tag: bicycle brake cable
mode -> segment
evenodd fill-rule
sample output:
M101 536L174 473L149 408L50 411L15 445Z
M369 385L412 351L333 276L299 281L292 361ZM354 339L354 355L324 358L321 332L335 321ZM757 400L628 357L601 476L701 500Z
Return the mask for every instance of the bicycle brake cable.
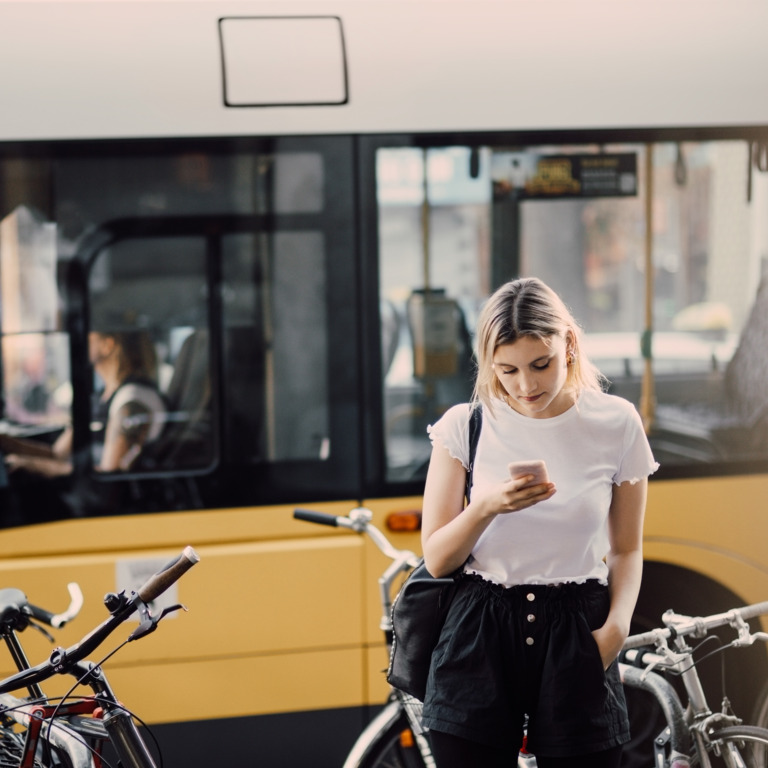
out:
M83 685L88 676L92 674L94 670L100 668L114 655L132 640L136 639L133 634L108 653L97 663L92 665L74 684L60 699L59 703L49 719L48 727L49 733L59 708L72 694L78 686ZM156 736L146 723L133 712L118 702L113 702L113 705L130 715L146 729L146 733L150 736L155 747L155 752L158 758L158 768L163 768L164 762L161 748ZM187 610L184 605L168 607L160 614L155 623L159 622L166 614L180 608ZM101 760L109 768L116 768L109 763L100 755ZM95 751L83 738L82 743L92 751Z
M691 656L692 661L690 666L688 669L695 667L702 662L715 655L723 652L729 649L736 647L735 641L719 646L698 659L693 659L693 654L706 643L710 641L716 642L720 641L720 638L711 635L706 638L698 645L693 650ZM682 670L679 674L687 670Z
M42 634L49 642L54 643L55 639L44 627L37 623L29 619L28 623L28 627L32 628L36 630Z
M92 666L84 673L79 677L71 687L63 696L59 697L59 702L49 717L48 717L46 742L50 744L51 731L60 708L72 695L76 688L83 684L87 677L93 673L94 669L98 669L110 658L129 642L129 640L125 640L117 646L105 656L101 659L99 663ZM93 748L83 737L80 742L91 751L94 752ZM101 756L102 761L110 768L116 768L112 766Z

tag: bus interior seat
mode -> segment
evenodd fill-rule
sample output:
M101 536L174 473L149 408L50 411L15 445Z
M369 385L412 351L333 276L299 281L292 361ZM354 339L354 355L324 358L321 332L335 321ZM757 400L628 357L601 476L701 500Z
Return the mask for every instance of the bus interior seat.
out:
M150 445L146 446L140 457L142 469L165 469L203 467L211 463L213 455L212 447L210 407L211 401L209 337L207 330L196 330L184 340L174 363L173 373L165 396L168 409L166 425L160 437Z
M724 372L721 383L713 397L706 402L695 402L679 405L662 404L658 406L652 437L665 451L670 451L679 458L695 461L709 461L728 458L744 460L763 457L768 453L768 327L768 274L760 282L755 300L740 337L735 351Z

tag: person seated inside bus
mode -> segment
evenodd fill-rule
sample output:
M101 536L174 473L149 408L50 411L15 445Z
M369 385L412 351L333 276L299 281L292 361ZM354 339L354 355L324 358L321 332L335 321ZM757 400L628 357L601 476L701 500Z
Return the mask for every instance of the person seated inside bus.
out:
M166 406L156 384L157 361L154 346L145 331L91 332L89 336L89 359L104 387L94 395L91 442L94 468L103 473L129 470L144 447L158 438L165 424ZM72 429L68 426L52 444L0 434L0 449L5 455L5 462L9 472L23 471L50 478L71 474Z

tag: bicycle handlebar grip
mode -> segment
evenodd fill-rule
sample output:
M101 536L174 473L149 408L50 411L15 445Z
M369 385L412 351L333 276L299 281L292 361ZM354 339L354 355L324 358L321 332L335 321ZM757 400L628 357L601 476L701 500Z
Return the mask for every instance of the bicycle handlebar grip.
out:
M56 614L54 614L30 603L28 603L28 607L31 617L49 626L53 626L53 620Z
M743 619L747 620L761 615L768 614L768 601L750 605L739 609L738 610Z
M323 525L338 527L338 520L336 516L321 512L305 509L298 508L294 510L293 517L296 519Z
M652 630L643 633L629 636L624 643L622 649L624 651L648 645L655 645L658 634L658 630ZM669 635L668 629L666 630L668 637Z
M142 601L147 602L153 601L163 593L194 565L201 559L191 546L187 546L179 556L169 563L161 570L150 577L136 592Z

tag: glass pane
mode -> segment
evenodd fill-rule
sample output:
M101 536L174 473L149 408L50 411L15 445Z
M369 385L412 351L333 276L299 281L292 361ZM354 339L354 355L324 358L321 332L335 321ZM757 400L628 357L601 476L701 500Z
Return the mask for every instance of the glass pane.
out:
M59 430L69 423L71 411L71 389L69 371L69 352L68 337L61 333L43 334L37 333L4 336L2 340L3 388L5 402L6 431L25 436Z
M223 276L225 301L224 398L227 425L226 454L235 461L281 461L328 458L330 451L330 418L328 382L327 295L324 239L321 232L297 231L260 235L231 236L226 238Z
M472 391L472 365L470 330L489 283L488 247L490 186L485 171L477 179L470 176L470 150L458 147L430 151L426 154L429 208L425 238L424 199L424 152L412 149L381 149L377 155L377 163L383 368L385 379L384 427L387 459L387 480L404 481L422 477L431 450L425 428L453 403L468 399Z
M59 319L56 279L56 225L46 220L36 211L22 204L0 221L0 268L2 327L4 333L14 333L34 331L52 331L58 329Z
M209 351L205 242L198 238L145 238L120 241L98 255L90 275L91 318L89 352L96 376L92 440L95 467L107 471L127 470L136 471L206 466L212 459L213 437L211 433Z
M153 217L181 214L188 216L212 214L297 213L319 212L323 209L324 180L322 156L315 152L284 152L271 154L241 153L221 154L197 152L155 156L84 158L63 159L56 162L55 191L59 229L62 240L59 245L60 254L85 232L90 224L120 217Z
M36 464L15 463L10 478L19 520L38 519L38 508L55 518L123 510L211 507L360 495L360 481L358 344L332 345L329 340L355 331L358 312L353 185L353 143L349 137L306 137L259 140L192 139L65 145L50 143L31 152L7 146L0 160L0 224L0 254L1 436L5 455L30 457ZM133 360L118 378L108 365L116 346L132 349ZM88 310L90 361L86 358L83 306ZM122 442L126 448L116 460L108 448ZM38 441L11 440L10 435L40 437ZM161 401L135 400L151 391ZM331 380L334 372L343 368L352 374ZM243 463L256 465L251 475L240 471ZM72 353L79 362L77 370L68 370ZM79 335L68 339L65 320ZM22 485L19 468L30 473Z
M646 145L514 147L480 149L473 160L469 149L379 149L377 164L383 366L385 373L385 431L389 480L403 480L421 475L429 448L423 429L452 403L468 398L472 370L469 341L479 305L494 287L519 275L537 275L561 294L585 329L585 350L608 378L610 391L633 402L646 420L656 454L664 468L768 458L768 316L766 274L768 182L764 173L748 172L749 144L741 141L655 145L653 149L652 221L646 223ZM524 185L543 157L550 170L568 160L594 166L610 155L627 159L636 172L617 176L615 189L578 188L572 180L550 175L543 185ZM646 377L646 299L652 311L652 376ZM652 290L647 297L647 223L651 228Z
M654 280L654 308L657 332L654 345L655 397L658 404L651 436L658 454L670 464L717 464L723 461L746 461L768 458L768 390L765 385L768 368L768 256L768 233L764 224L768 201L765 173L749 172L750 144L736 141L675 145L656 145L654 153L654 184L658 188L654 238L657 265Z

